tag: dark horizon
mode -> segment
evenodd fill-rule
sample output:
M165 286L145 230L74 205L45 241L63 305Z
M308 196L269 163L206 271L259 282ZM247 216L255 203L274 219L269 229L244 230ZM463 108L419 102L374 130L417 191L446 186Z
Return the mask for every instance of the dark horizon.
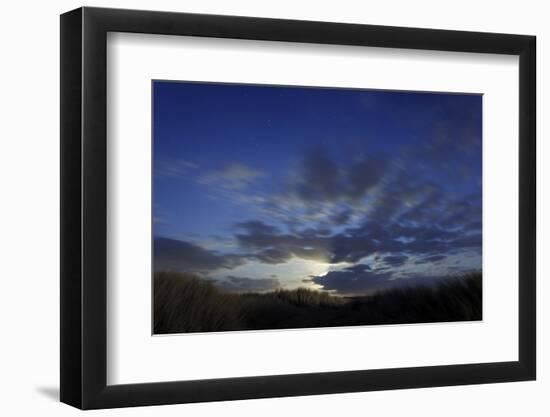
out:
M382 289L425 283L473 270L481 271L482 189L482 95L211 83L155 81L153 85L154 125L154 269L189 272L214 281L228 292L262 292L280 288L306 287L342 295L359 295Z

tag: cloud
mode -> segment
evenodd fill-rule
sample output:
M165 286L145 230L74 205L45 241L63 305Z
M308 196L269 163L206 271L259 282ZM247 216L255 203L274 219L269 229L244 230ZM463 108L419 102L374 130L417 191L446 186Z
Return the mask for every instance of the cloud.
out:
M378 155L375 157L370 157L352 165L351 166L348 172L348 184L347 196L354 200L363 197L370 192L385 179L389 167L387 159L383 155Z
M394 267L402 266L408 259L408 257L403 255L390 255L384 257L383 260L384 263L389 266Z
M177 177L182 176L188 173L189 171L198 169L199 168L198 164L182 159L176 159L172 160L165 160L155 161L154 171L156 175L163 177Z
M236 234L235 237L242 248L249 250L256 250L256 258L263 262L272 264L283 263L291 259L293 256L304 259L322 261L326 261L329 254L328 250L324 246L327 241L327 237L319 237L310 234L302 235L282 234L279 229L271 225L266 224L260 221L250 221L236 225L242 232Z
M243 190L257 180L265 176L265 173L261 172L241 163L233 162L227 164L220 169L207 172L202 175L197 179L199 183L207 185L216 186L228 190Z
M168 270L172 270L199 273L207 273L219 269L232 269L245 263L247 257L230 254L222 254L218 252L205 249L195 244L185 241L159 237L154 240L154 271Z
M481 192L474 193L465 196L459 201L454 201L448 205L448 209L445 214L444 221L449 227L457 228L461 228L464 230L481 230L482 214L481 206L482 196Z
M398 152L390 159L381 154L370 153L346 159L336 159L324 147L317 147L304 153L297 168L274 194L259 194L256 203L247 198L246 204L257 204L258 217L237 224L232 238L246 255L225 255L209 252L198 259L209 258L213 266L222 261L229 267L245 259L271 265L288 263L293 257L333 264L344 262L354 264L371 255L381 256L376 274L366 266L342 272L360 272L379 279L381 270L398 270L406 265L409 258L414 259L416 264L440 262L445 256L466 251L481 251L481 190L466 193L449 187L457 182L443 183L425 171L421 162L433 157L426 152L420 156L418 152ZM238 163L231 163L219 170L209 172L198 178L201 183L222 187L226 192L237 192L241 195L252 195L246 187L264 176L261 172ZM433 147L447 146L451 141L444 135L439 135Z
M334 225L344 225L348 223L351 219L353 212L349 207L347 207L334 213L330 218L330 222Z
M346 268L343 270L356 273L360 273L371 270L370 266L365 264L357 264Z
M244 222L237 223L235 228L241 229L248 233L258 235L275 234L279 233L279 229L277 227L270 225L258 220L252 220Z
M257 259L264 263L271 264L277 264L284 263L288 261L292 258L293 254L289 251L276 248L269 248L257 253L256 256Z
M416 264L422 264L439 262L447 258L447 256L445 255L433 255L431 256L425 257L414 262Z
M370 200L374 199L379 188L383 186L389 174L394 168L387 157L375 153L359 156L355 155L347 160L334 158L326 147L318 146L304 152L299 159L295 168L290 171L286 180L282 182L278 190L269 195L263 196L263 203L260 209L266 214L291 227L314 223L319 227L324 226L328 228L339 225L352 224L365 210L365 199Z
M294 203L301 203L305 205L342 202L354 203L365 196L384 180L388 167L387 158L381 155L360 158L342 166L333 159L326 148L319 146L304 153L298 168L287 184L287 188L279 200ZM350 211L343 210L333 214L337 221L339 217L344 224L349 218Z
M470 249L476 249L481 254L482 242L482 233L474 233L465 236L461 236L456 239L449 242L449 248L454 250L467 248Z
M412 249L439 245L444 248L451 239L481 230L481 193L463 194L448 187L458 182L442 183L431 173L425 172L424 163L431 166L426 155L416 161L417 153L397 153L391 160L384 155L371 153L342 163L333 158L325 148L318 147L305 153L300 166L290 177L282 191L264 199L264 212L286 225L293 234L306 237L303 232L305 228L330 230L327 236L333 234L334 227L348 225L357 228L359 224L365 229L375 229L381 222L393 235L387 232L381 245L393 250L391 240L403 238L418 241L409 245ZM333 251L341 259L348 258L337 243ZM335 242L347 245L353 240L334 235ZM411 233L407 236L400 236L398 228L408 228ZM374 249L373 242L362 239L368 250ZM355 238L357 234L345 233Z
M368 218L372 221L399 222L412 211L417 210L421 211L426 210L429 218L431 216L433 221L433 215L439 204L445 203L441 198L442 191L440 186L429 180L421 180L413 178L412 173L401 167L388 179L375 197L370 203L370 209L368 213Z
M311 282L322 286L324 290L331 291L335 291L341 294L348 294L367 293L383 289L388 288L391 276L391 273L378 273L367 270L356 271L347 269L340 271L332 271L323 276L315 276L311 278Z
M329 156L325 149L320 146L306 153L301 162L292 190L301 200L314 202L338 199L345 185L344 180L343 173Z
M280 280L273 278L255 279L247 277L227 276L226 280L217 280L213 283L227 292L234 292L238 293L249 292L265 292L274 290L281 287Z
M284 233L276 227L259 221L252 221L240 225L241 231L234 236L240 247L252 252L256 258L263 262L271 264L283 263L294 257L331 263L347 262L352 263L358 262L363 258L377 253L383 255L382 259L386 266L397 268L405 264L409 256L425 257L437 255L455 253L468 249L476 249L481 251L481 233L466 234L459 230L451 230L443 229L436 225L403 226L398 223L390 223L386 225L371 222L367 219L364 223L356 227L346 229L341 232L330 235L315 234L309 229L292 233Z
M332 271L323 276L314 276L307 280L323 287L322 290L333 291L339 294L344 295L370 294L378 291L411 286L430 286L441 281L442 278L438 276L425 276L414 273L408 274L406 278L395 278L391 272L377 272L366 269L360 270L355 270L350 267L340 271Z
M471 120L459 127L455 124L440 122L433 125L430 133L416 143L414 147L407 148L405 152L407 165L414 168L418 175L431 177L450 184L458 184L467 182L474 183L481 178L481 151L482 141L481 122ZM447 109L447 118L453 118L453 110ZM471 115L475 119L480 117L482 111L478 109L479 114ZM463 122L471 116L462 115Z

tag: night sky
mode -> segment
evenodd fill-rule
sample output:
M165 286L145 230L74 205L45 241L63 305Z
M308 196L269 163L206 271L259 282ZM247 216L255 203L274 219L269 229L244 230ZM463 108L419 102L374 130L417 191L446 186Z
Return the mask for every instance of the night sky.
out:
M176 270L194 273L215 282L227 291L240 292L305 287L345 295L367 294L380 289L413 284L428 284L446 277L481 268L482 174L482 96L477 95L227 84L155 81L153 86L154 126L153 136L154 164L154 270Z

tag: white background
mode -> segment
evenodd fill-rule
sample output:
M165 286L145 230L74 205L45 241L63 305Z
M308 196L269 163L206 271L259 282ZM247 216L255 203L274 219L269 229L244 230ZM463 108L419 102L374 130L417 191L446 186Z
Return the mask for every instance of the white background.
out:
M2 197L0 223L2 263L2 298L0 304L3 335L0 358L2 400L0 407L5 415L29 415L40 413L48 415L73 415L78 411L58 403L58 290L58 218L59 202L58 137L59 41L58 14L82 4L74 1L42 2L7 3L3 8L1 30L2 54L2 88L0 113L2 122L0 174ZM547 278L550 269L543 256L549 251L550 224L540 214L550 209L548 192L543 193L542 186L549 179L550 169L540 163L550 159L549 147L543 144L539 149L539 356L538 381L534 382L292 398L102 411L93 414L150 415L271 415L304 413L331 416L348 412L415 416L514 415L547 416L550 408L545 394L550 390L550 367L544 353L549 351L550 328L545 322L550 316L550 306L541 302L550 296ZM549 92L548 84L540 76L548 66L550 30L543 1L483 2L465 0L460 2L416 1L359 2L253 1L136 1L89 1L87 5L229 14L410 26L536 34L538 38L538 94L539 144L549 129L542 117Z
M513 56L399 50L270 42L124 34L111 34L108 38L108 213L108 384L116 384L333 371L508 361L517 361L517 284L518 246L518 159L518 58ZM483 322L441 323L393 326L364 326L284 331L240 332L151 337L151 227L151 79L268 83L280 85L301 85L374 88L403 90L483 93ZM502 227L509 228L507 239L502 239Z

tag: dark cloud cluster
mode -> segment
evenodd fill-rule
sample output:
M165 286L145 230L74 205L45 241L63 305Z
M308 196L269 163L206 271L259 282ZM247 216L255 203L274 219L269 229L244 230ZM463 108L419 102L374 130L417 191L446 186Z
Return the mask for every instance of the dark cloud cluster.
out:
M384 257L383 260L385 264L391 267L397 267L401 266L407 261L408 257L404 255L390 255Z
M444 229L435 224L431 225L404 226L398 223L389 224L385 226L367 221L363 224L329 236L324 236L296 233L285 233L268 225L248 229L236 234L236 238L241 246L256 254L257 258L265 262L274 264L288 261L292 257L336 263L343 262L355 263L368 256L376 253L387 254L382 260L387 266L396 267L403 265L410 256L422 257L441 256L467 250L481 251L481 235L479 231L465 233L462 229L452 230ZM444 258L430 258L434 261Z
M319 146L305 152L297 163L297 167L291 174L281 190L277 193L268 197L265 204L268 211L275 214L280 214L281 220L290 223L307 219L319 219L319 215L323 214L328 224L333 225L346 224L351 220L353 212L352 207L361 204L363 198L371 193L385 182L392 168L388 158L383 155L358 156L344 163L333 158L326 148ZM297 211L302 211L300 216Z
M345 271L347 271L355 273L360 273L371 270L371 268L369 265L363 264L358 264L345 268Z
M162 238L155 240L155 269L177 269L202 273L223 269L233 269L251 260L272 265L285 263L294 258L319 261L331 264L345 262L357 265L305 280L342 293L366 292L403 283L393 272L407 265L435 264L454 254L468 252L481 253L481 190L469 180L445 182L438 177L440 167L442 177L449 177L437 158L457 158L461 163L450 164L457 170L469 168L463 159L480 157L475 152L470 156L471 147L457 149L444 131L418 150L398 153L391 160L383 154L359 156L346 163L333 157L324 149L319 147L304 154L297 171L293 172L283 189L264 198L264 215L236 225L232 238L238 245L240 254L227 254L205 249L193 243ZM264 174L235 165L202 179L209 184L223 182L227 187L236 190ZM231 276L220 284L230 291L263 291L281 284L277 279L254 280L250 278ZM377 255L375 268L358 262L371 255Z
M216 251L207 250L193 243L180 240L165 238L156 238L154 241L154 270L159 271L164 270L183 271L197 273L207 273L214 270L221 269L232 269L246 262L246 258L242 256L231 254L222 254Z
M332 271L323 276L313 276L310 281L321 286L328 291L336 291L342 294L349 294L366 293L385 288L387 287L391 277L391 273L387 272L381 272L377 273L369 270L355 271L347 269L340 271Z
M329 237L312 234L310 230L306 230L303 234L298 235L287 233L283 233L277 228L273 226L265 224L259 221L253 221L237 224L239 231L235 236L241 247L247 250L255 252L256 256L260 261L272 264L284 263L293 257L312 260L326 261L331 254L324 245L329 242Z
M405 149L389 156L382 153L361 155L356 155L346 161L339 160L330 155L327 149L321 147L305 152L298 166L280 192L265 199L265 209L279 220L291 225L302 224L312 221L320 222L330 226L352 224L368 206L368 218L372 221L406 221L420 223L434 220L434 214L446 215L449 228L453 223L463 225L465 220L475 225L480 219L481 190L465 195L461 187L469 189L479 187L481 172L473 172L471 177L449 181L447 171L476 171L472 166L481 165L480 153L464 158L464 152L457 148L455 141L436 136L416 149Z
M303 201L312 204L330 201L356 201L372 190L383 180L388 164L387 158L380 155L373 157L366 157L351 163L345 167L340 166L330 155L324 147L317 147L304 154L294 182L290 184L289 189L285 191L291 194ZM339 215L345 217L345 211Z
M413 275L407 278L394 278L391 272L372 270L354 270L349 268L339 271L332 271L323 276L312 276L308 281L322 286L324 290L336 292L343 295L369 294L377 291L408 286L424 285L428 286L432 285L441 279L441 277L429 276Z

